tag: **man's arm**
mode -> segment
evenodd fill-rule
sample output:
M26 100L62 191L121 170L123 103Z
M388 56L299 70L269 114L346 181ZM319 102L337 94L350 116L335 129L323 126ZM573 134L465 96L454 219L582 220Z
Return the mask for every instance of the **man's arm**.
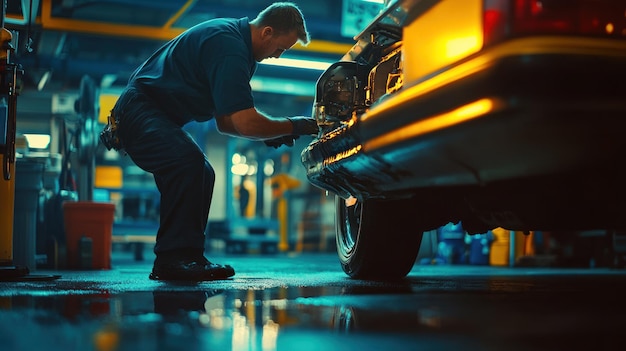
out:
M314 119L310 118L297 117L287 118L276 118L262 113L254 108L250 108L235 112L231 114L216 117L217 128L220 133L230 135L241 137L253 140L265 140L283 136L291 135L314 134L317 129Z
M235 112L231 114L217 117L216 120L218 129L220 133L241 137L254 140L263 140L291 134L292 132L292 125L287 118L274 118L264 114L254 108L250 108Z

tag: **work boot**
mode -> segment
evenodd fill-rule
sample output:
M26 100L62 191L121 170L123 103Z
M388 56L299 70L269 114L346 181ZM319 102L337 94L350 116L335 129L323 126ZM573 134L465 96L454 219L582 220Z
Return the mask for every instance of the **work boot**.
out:
M190 281L203 281L222 280L234 276L235 272L233 268L229 265L216 264L209 261L201 254L197 254L188 255L189 251L182 250L178 250L174 252L157 254L153 269L149 276L150 279L155 280Z

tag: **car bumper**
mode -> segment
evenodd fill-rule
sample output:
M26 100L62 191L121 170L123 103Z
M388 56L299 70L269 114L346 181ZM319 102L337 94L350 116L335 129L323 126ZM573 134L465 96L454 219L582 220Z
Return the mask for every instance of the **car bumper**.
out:
M481 53L428 79L413 84L373 106L363 115L312 142L302 153L302 161L313 184L343 196L376 197L424 187L480 184L514 178L547 175L570 170L615 164L626 149L626 141L622 134L626 126L626 44L620 41L571 38L525 38L505 43Z

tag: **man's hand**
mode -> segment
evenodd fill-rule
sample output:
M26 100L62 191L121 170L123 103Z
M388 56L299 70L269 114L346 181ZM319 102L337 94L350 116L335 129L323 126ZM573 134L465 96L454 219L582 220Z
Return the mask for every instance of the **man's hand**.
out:
M294 145L294 141L299 138L299 135L286 135L288 136L283 136L276 138L263 141L266 145L271 147L278 148L283 145L286 145L290 147Z
M319 129L317 123L315 119L311 117L297 116L299 117L286 117L292 123L293 129L292 134L297 135L318 135Z

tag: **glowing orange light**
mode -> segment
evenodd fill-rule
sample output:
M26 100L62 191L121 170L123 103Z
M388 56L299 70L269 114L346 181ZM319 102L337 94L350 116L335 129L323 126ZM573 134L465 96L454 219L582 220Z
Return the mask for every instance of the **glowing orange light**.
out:
M339 161L349 157L356 154L362 149L362 145L357 145L357 146L348 150L339 153L333 156L326 158L323 163L324 167L328 166L328 165Z
M394 143L416 137L422 135L476 118L494 110L497 105L496 101L488 98L484 98L458 108L449 112L414 122L406 127L390 132L374 139L364 144L364 149L367 151L379 148Z
M612 23L608 23L605 27L606 33L608 34L612 34L614 31L614 25Z
M346 207L350 207L355 206L358 200L354 197L350 197L344 200L345 201L345 205Z

